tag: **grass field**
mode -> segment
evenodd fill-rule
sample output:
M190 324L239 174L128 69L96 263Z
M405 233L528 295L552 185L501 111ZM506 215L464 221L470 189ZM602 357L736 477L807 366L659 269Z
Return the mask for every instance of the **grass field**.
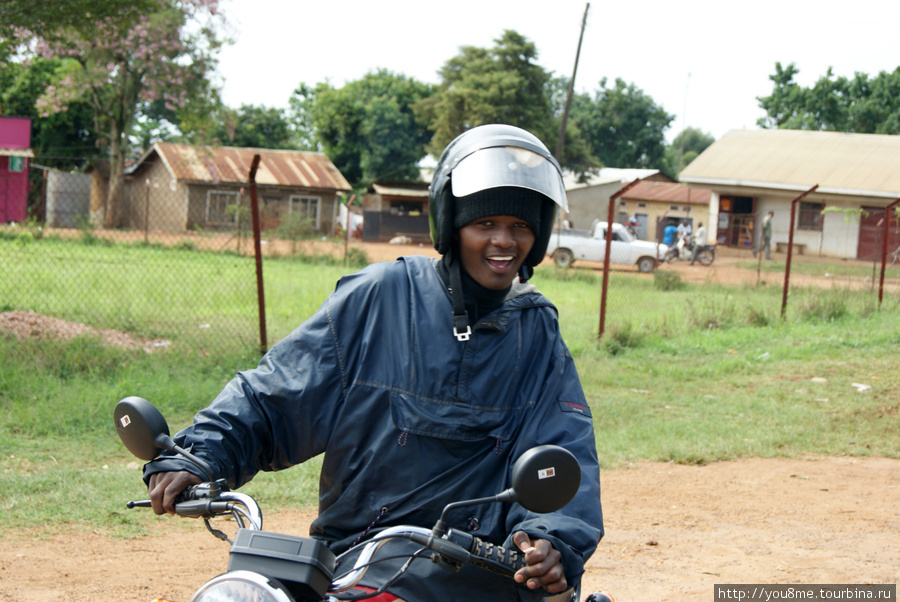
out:
M701 286L641 277L619 277L611 282L606 335L597 340L600 278L591 271L540 267L534 282L559 307L561 328L575 360L594 416L601 465L610 469L638 459L702 463L745 456L872 455L900 458L900 309L896 298L876 307L871 294L842 290L792 290L788 316L780 318L781 291L765 288ZM159 406L177 431L240 370L257 364L256 349L244 341L211 354L178 344L154 354L108 347L96 339L22 341L0 333L0 471L0 528L96 528L124 536L142 533L153 521L144 513L124 510L124 501L145 496L136 463L118 441L110 415L117 400L130 394L145 397ZM155 300L151 297L176 272L190 272L201 262L203 269L227 270L234 259L181 249L161 260L157 250L86 245L78 249L93 266L161 261L158 277L124 280L111 288L93 280L91 306L110 307L106 326L149 335L160 334L141 317L149 310L168 311L176 324L185 298L206 294L208 314L227 320L246 311L254 321L255 303L220 289L209 295L190 287L209 287L209 280L192 279L173 285L181 292ZM316 309L347 268L322 262L279 259L266 262L266 292L270 342L282 337ZM29 309L77 319L85 313L82 296L56 287L51 266L39 256L57 247L42 244L26 247L35 260L5 266L0 310ZM261 475L247 488L269 511L283 505L315 505L318 463L314 462L276 475ZM10 304L10 276L40 283Z

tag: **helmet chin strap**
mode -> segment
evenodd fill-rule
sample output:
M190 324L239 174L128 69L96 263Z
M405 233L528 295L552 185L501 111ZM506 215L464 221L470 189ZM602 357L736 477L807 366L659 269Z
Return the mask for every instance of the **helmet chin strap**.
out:
M451 259L449 263L450 290L453 306L453 332L458 341L463 342L470 340L472 331L469 322L469 318L465 306L464 294L462 285L461 264L452 248L448 253Z
M518 272L519 280L522 283L526 282L533 276L534 272L533 267L523 263Z

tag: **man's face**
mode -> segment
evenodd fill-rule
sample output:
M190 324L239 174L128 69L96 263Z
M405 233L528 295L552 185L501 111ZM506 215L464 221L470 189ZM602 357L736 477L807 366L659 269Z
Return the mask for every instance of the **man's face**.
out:
M510 216L492 216L475 220L459 228L459 244L462 266L470 276L485 288L499 290L509 287L530 251L535 241L535 234L527 223L516 217Z

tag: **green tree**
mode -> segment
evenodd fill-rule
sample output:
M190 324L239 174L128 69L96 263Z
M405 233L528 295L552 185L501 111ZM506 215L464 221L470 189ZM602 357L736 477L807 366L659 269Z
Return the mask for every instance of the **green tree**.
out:
M120 223L124 165L130 150L132 128L141 105L161 100L168 109L185 106L193 91L209 89L208 78L215 68L215 55L222 43L213 24L217 14L218 0L153 0L154 13L131 15L126 19L120 16L108 16L90 22L90 26L52 26L43 24L32 32L41 36L31 48L32 54L46 58L59 57L63 65L55 75L55 80L36 102L42 116L65 112L72 103L86 102L93 111L94 130L108 158L110 181L104 212L104 226L117 227Z
M583 178L603 166L599 159L593 154L590 144L581 131L577 123L571 117L567 120L565 138L561 156L556 157L561 165L566 169ZM551 95L551 104L553 108L553 128L556 133L555 144L548 146L556 154L559 133L562 126L562 119L569 87L569 78L565 77L552 78L550 85Z
M776 61L774 74L769 77L773 84L771 95L756 98L761 108L766 111L766 116L757 122L762 128L773 128L887 134L900 134L900 66L892 72L881 72L873 78L858 72L851 78L835 76L831 68L809 88L802 87L794 79L799 72L793 63L785 67Z
M72 28L89 30L96 21L109 19L127 21L139 15L148 13L157 9L159 5L158 0L130 0L126 3L119 0L55 0L51 2L40 2L32 0L4 0L0 6L0 30L8 28L22 28L40 36L54 35L60 28Z
M99 155L96 137L93 131L93 113L87 103L72 103L69 110L41 118L36 109L36 101L53 79L62 62L57 59L45 59L38 57L28 63L18 60L9 60L0 63L0 115L32 118L32 132L31 147L42 164L63 169L84 167L84 162Z
M431 94L431 86L400 74L381 69L365 75L362 79L350 82L338 89L327 83L319 83L314 90L314 100L310 101L311 95L309 88L301 87L295 93L294 108L308 113L295 114L307 128L312 124L317 142L344 176L357 188L364 187L378 178L415 181L419 179L418 163L426 154L425 148L430 138L428 131L417 122L411 106Z
M238 110L228 109L223 110L224 120L220 122L214 133L217 140L223 145L239 147L276 149L296 149L292 130L287 112L283 109L251 105L242 105Z
M674 118L659 106L640 89L617 78L614 87L607 87L607 79L603 78L592 99L588 94L580 94L573 99L571 117L587 140L594 155L606 166L625 168L659 168L663 165L666 149L664 133Z
M301 150L316 151L321 151L321 145L318 139L313 121L313 110L316 99L316 89L302 82L289 98L289 113L288 118L292 126L295 147Z
M667 147L663 170L668 175L674 178L701 153L716 140L713 136L696 128L688 127L678 134L674 139L671 145Z
M556 145L558 126L554 119L553 88L550 74L535 62L538 54L535 44L513 30L506 30L491 49L463 46L458 55L450 59L439 71L441 81L435 94L415 105L416 113L434 134L428 149L435 157L458 135L475 126L492 123L503 123L518 126L531 131L553 150ZM577 133L577 126L571 132Z

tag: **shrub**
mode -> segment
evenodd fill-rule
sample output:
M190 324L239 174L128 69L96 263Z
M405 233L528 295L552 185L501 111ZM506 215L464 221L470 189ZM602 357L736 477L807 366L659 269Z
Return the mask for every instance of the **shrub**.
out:
M686 283L682 281L680 274L678 272L670 271L664 271L656 270L654 273L654 287L659 290L666 291L681 290L686 288Z

